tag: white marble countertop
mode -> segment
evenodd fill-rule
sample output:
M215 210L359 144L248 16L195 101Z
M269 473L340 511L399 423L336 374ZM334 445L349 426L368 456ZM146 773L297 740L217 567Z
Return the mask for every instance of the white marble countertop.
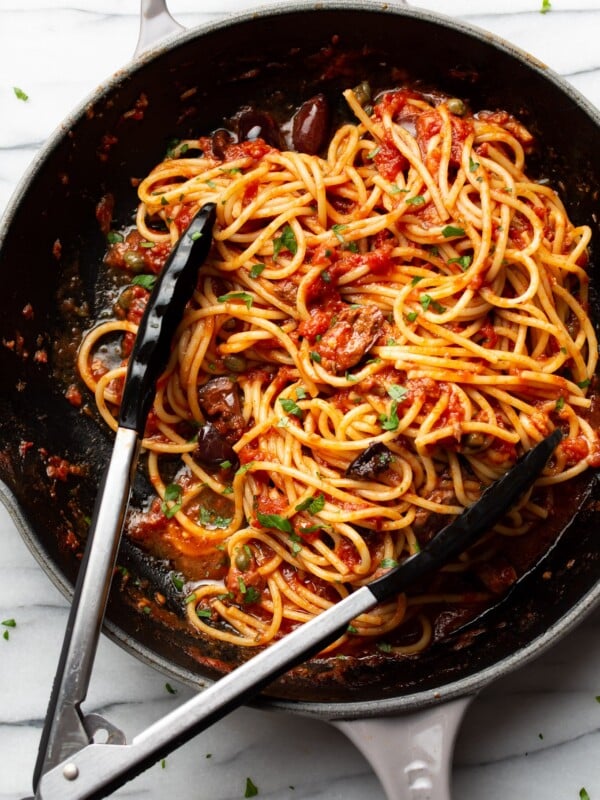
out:
M459 733L452 784L455 800L576 800L583 797L600 800L600 612L596 612L540 659L490 686L474 702ZM137 0L0 0L0 213L5 207L27 165L60 120L105 78L130 59L137 37ZM324 722L241 708L116 793L116 797L157 799L167 797L227 800L245 797L247 777L258 787L258 797L303 800L379 800L384 794L369 766L346 739ZM0 620L16 620L16 626L0 628L5 635L0 642L0 800L19 798L31 793L31 776L50 687L63 634L67 606L23 544L9 515L0 507ZM455 15L498 34L529 51L566 78L600 108L600 0L552 0L550 12L541 14L542 0L426 0L418 4L438 12ZM106 715L131 736L191 695L191 690L180 685L170 694L163 676L102 638L86 709ZM251 5L243 0L171 0L171 12L189 27ZM12 87L21 88L30 99L20 102Z

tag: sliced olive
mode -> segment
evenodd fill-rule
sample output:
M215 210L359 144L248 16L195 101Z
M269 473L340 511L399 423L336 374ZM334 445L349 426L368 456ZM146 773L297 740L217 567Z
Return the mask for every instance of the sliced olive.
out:
M225 151L228 145L230 145L234 140L232 135L228 130L221 128L214 132L212 138L212 147L214 155L221 160L225 160Z
M393 454L382 442L377 442L371 445L350 464L346 471L346 476L361 479L366 479L370 480L375 479L378 474L387 470L393 459Z

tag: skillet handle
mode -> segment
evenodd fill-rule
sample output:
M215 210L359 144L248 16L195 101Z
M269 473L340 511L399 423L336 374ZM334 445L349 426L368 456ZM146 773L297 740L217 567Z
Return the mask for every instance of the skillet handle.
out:
M166 0L141 0L140 15L140 27L138 41L133 56L134 60L160 41L169 36L184 31L185 27L179 24L172 16L168 10Z
M402 715L351 720L333 720L332 724L344 733L356 746L367 759L380 781L388 800L451 800L451 778L454 747L460 724L473 696L466 696L418 711Z

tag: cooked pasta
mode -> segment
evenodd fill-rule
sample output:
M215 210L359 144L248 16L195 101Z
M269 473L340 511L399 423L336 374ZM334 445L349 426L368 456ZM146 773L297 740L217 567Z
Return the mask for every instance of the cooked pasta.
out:
M116 430L120 394L129 351L153 278L196 210L208 200L218 205L213 247L175 337L169 364L159 383L143 444L156 501L130 522L131 536L166 542L186 559L182 582L188 620L201 634L243 647L265 646L417 551L446 522L468 506L523 453L558 425L567 434L537 484L478 546L445 569L446 580L396 598L355 620L333 650L372 640L398 656L421 651L433 637L429 607L484 603L515 580L516 572L502 555L502 540L526 535L550 513L538 493L600 464L597 433L590 421L590 384L595 373L598 347L588 310L587 248L591 229L572 224L555 188L527 175L526 158L533 139L518 121L505 112L471 114L459 100L401 89L383 93L371 108L351 89L344 94L354 119L335 129L324 155L307 154L253 140L208 137L182 142L140 182L136 226L113 239L106 262L139 273L121 297L118 314L89 331L79 351L79 370L108 426ZM413 636L402 638L403 627L410 623Z

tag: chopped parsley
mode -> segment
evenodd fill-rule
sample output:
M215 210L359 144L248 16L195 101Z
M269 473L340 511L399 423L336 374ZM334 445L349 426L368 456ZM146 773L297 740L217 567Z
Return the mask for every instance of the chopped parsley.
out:
M25 102L29 100L29 95L20 88L15 86L13 89L15 95L17 99L18 99Z
M114 231L109 231L106 237L109 244L119 243L124 241L123 235L118 232Z
M312 350L309 354L311 361L315 362L316 363L321 363L321 355L317 352Z
M324 508L325 502L325 496L321 493L315 497L313 496L308 497L295 507L295 511L307 511L311 514L315 514L319 512Z
M398 562L394 559L388 558L384 558L380 563L380 567L385 569L389 569L394 568L398 566Z
M174 587L178 591L182 591L185 584L185 580L183 575L181 573L171 572L170 575L171 581Z
M279 401L282 407L286 414L290 414L295 416L302 420L303 416L303 411L295 401L289 398L279 398Z
M199 511L198 520L203 527L211 529L223 529L228 527L234 517L227 517L219 514L215 511L202 506Z
M244 797L247 798L254 797L258 795L258 789L249 776L246 780L246 784Z
M382 414L379 415L379 419L383 430L390 431L397 430L399 423L399 419L397 411L398 404L404 400L408 393L407 389L398 385L393 385L388 388L388 393L392 400L389 413L388 415Z
M479 168L480 164L471 157L469 157L469 171L471 172L475 172Z
M141 274L134 277L131 282L132 285L137 285L141 286L149 291L153 289L157 279L155 275L151 274Z
M196 241L202 237L202 232L200 231L196 231L192 233L190 237L192 241Z
M472 262L472 255L464 255L459 257L453 258L448 260L448 264L458 263L461 268L464 272L468 269Z
M288 223L283 229L280 236L273 240L273 257L276 261L280 252L284 249L289 251L293 255L297 254L298 244L294 231Z
M254 463L253 461L250 461L239 468L235 474L237 476L243 475L246 472L253 467Z
M256 603L260 598L260 593L255 587L249 586L251 587L246 586L245 582L240 575L238 578L238 586L241 593L243 597L244 603L249 604Z
M292 533L293 529L289 519L277 514L265 514L257 511L257 517L258 521L263 527L276 529L286 533Z
M579 794L580 800L590 800L590 798L589 794L586 789L582 787L580 790Z
M252 307L253 301L253 296L246 292L230 292L226 294L219 296L217 299L219 303L225 303L231 300L242 300L245 304L248 310Z
M445 307L436 301L428 294L425 294L420 297L419 301L424 311L426 311L431 307L437 313L442 313L445 309Z
M178 692L177 691L171 684L167 682L165 685L165 688L168 693L174 695Z
M164 499L161 505L161 510L168 519L172 517L182 508L182 487L174 482L165 487Z
M418 316L418 312L414 311L410 311L412 312L408 312L405 316L407 321L413 323L411 322L415 322Z
M250 270L250 276L254 279L258 278L264 270L266 265L262 263L253 264Z
M446 238L462 236L466 233L462 227L451 225L446 225L442 230L442 235Z
M541 8L540 9L540 13L545 14L551 11L552 6L550 0L542 0Z
M427 201L425 201L425 197L421 195L416 195L406 200L406 204L413 205L417 206L422 205Z

